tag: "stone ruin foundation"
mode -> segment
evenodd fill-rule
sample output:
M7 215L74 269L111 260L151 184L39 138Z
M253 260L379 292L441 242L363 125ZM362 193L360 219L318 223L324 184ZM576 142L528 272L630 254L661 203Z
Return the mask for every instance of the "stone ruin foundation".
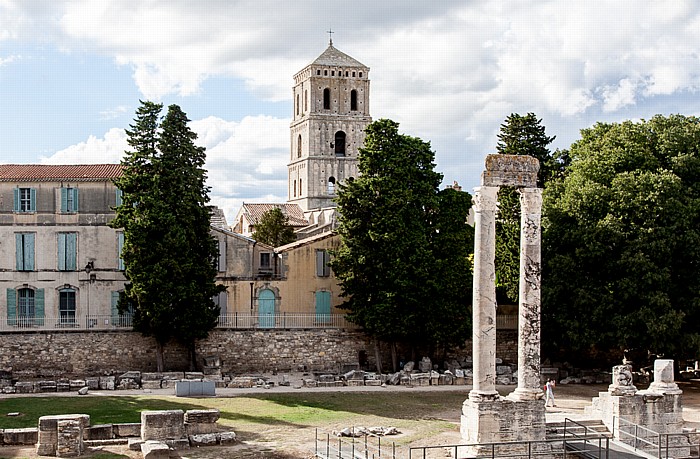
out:
M674 360L659 359L654 362L654 379L647 390L637 390L633 383L630 365L620 365L613 367L612 381L607 392L600 392L598 397L594 398L591 406L586 407L585 413L600 419L613 434L615 439L630 445L634 442L633 438L625 433L633 433L634 429L631 425L636 424L660 434L682 433L683 428L682 405L682 392L674 380ZM675 457L682 457L691 455L686 437L671 437L672 452ZM646 445L638 445L642 450Z
M545 410L540 378L540 294L541 260L540 253L541 189L537 188L538 159L528 156L492 154L486 157L486 170L482 173L481 186L474 189L475 233L473 305L473 388L463 405L461 421L461 434L466 443L479 444L518 441L539 441L545 439ZM518 386L509 396L501 397L495 389L496 375L496 307L495 270L495 229L498 191L501 186L514 186L520 192L521 222L518 352Z

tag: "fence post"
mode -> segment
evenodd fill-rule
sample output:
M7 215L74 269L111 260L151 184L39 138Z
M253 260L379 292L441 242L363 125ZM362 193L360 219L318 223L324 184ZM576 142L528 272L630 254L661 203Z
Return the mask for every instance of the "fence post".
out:
M330 434L327 434L327 439L326 458L330 458Z
M338 459L341 459L342 457L342 439L343 438L339 437L338 442Z

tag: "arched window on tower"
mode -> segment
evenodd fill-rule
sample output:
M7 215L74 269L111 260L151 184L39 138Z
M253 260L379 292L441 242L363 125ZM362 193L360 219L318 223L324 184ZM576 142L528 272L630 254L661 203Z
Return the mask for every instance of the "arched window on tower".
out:
M296 115L299 115L300 107L299 99L300 100L298 93L296 96Z
M330 108L330 90L329 88L325 88L323 94L323 99L324 97L323 104L323 108L327 110L331 109Z
M301 198L302 194L302 179L299 179L299 195Z
M335 178L331 176L328 180L327 189L328 196L329 195L333 195L335 194L336 182Z
M357 111L357 91L353 89L351 92L351 110L353 111Z
M304 112L307 112L308 110L308 90L305 90L304 93L305 97L304 98Z
M301 158L302 154L302 139L301 135L298 136L297 153L297 157L300 158Z
M336 156L345 156L346 149L345 147L346 139L346 135L344 131L339 131L335 133L335 152Z
M294 180L293 183L293 197L296 197L297 195L296 180Z

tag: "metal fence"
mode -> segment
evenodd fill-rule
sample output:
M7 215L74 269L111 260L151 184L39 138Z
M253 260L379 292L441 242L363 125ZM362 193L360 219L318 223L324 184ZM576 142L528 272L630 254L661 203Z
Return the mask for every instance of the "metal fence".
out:
M219 316L217 328L222 329L355 329L360 328L347 320L345 314L304 314L286 313L259 315L246 313L233 313ZM83 331L88 330L127 330L132 328L132 314L114 315L98 315L80 316L69 314L65 314L59 317L52 317L22 316L0 319L0 332L21 332L69 330Z
M636 424L619 417L613 417L613 428L617 427L617 433L620 441L629 445L638 451L643 451L658 458L687 457L697 458L700 457L700 437L698 433L660 433L641 425Z

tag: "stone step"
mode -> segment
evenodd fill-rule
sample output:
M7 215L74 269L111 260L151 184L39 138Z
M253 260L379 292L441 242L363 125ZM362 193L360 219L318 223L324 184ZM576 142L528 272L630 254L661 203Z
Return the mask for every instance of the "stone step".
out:
M115 439L92 440L88 440L84 441L84 445L91 447L107 446L116 445L128 445L128 438L113 438Z

